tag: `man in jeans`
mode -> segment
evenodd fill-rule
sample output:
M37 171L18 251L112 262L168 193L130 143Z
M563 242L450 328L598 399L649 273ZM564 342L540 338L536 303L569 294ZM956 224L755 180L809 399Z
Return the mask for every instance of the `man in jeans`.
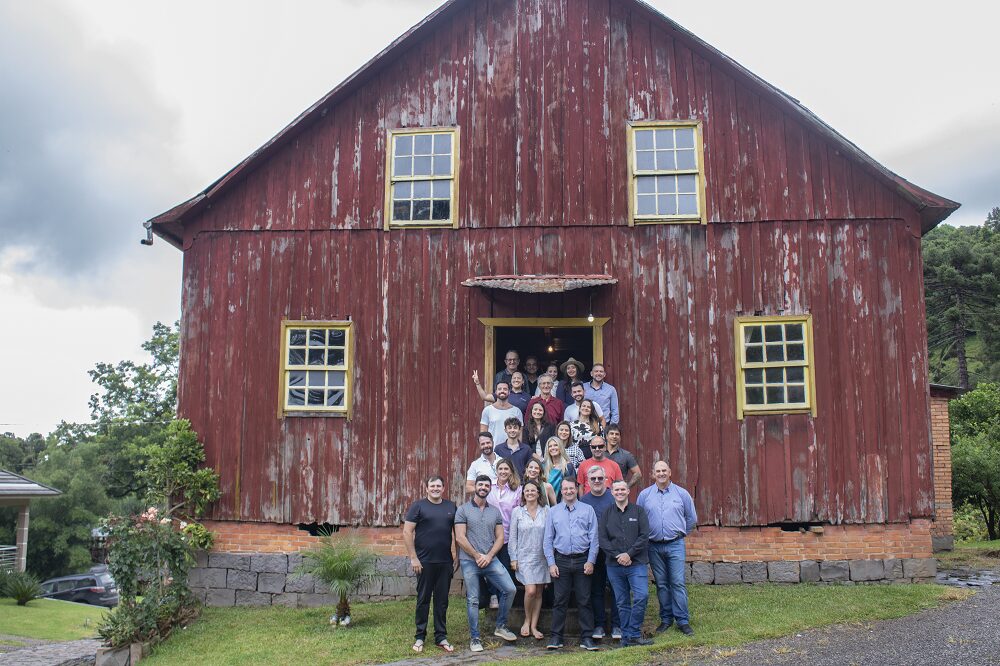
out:
M559 649L564 646L563 639L567 610L571 593L575 593L578 605L578 616L581 633L580 648L593 651L598 649L591 638L594 628L594 617L591 602L591 580L598 551L597 520L594 510L587 504L577 501L578 488L576 480L566 478L562 480L561 491L563 501L548 511L543 540L543 550L553 582L555 597L553 606L551 636L547 649Z
M468 620L471 638L470 650L477 653L483 650L479 630L479 616L480 576L484 577L499 594L499 606L494 635L508 641L515 641L517 636L506 627L507 617L512 606L515 592L515 586L506 570L496 556L505 543L501 513L486 502L493 483L488 475L479 475L475 480L474 494L472 499L458 508L455 515L455 536L465 584Z
M605 593L609 583L607 566L609 562L602 549L598 552L591 583L591 600L594 616L594 631L592 635L594 639L603 639L605 635L605 623L609 618L611 623L611 636L615 639L622 638L619 614L613 586L610 612L606 612ZM586 471L591 490L579 499L593 508L597 517L599 534L602 529L606 511L615 504L612 492L606 487L605 468L586 460L583 466Z
M614 590L622 629L621 644L623 648L632 645L651 645L653 641L642 637L641 629L648 600L648 580L647 575L649 526L646 512L640 507L629 502L629 484L622 479L614 482L611 492L615 503L599 518L599 541L607 563L607 573Z
M655 632L661 633L669 629L675 620L680 631L686 635L694 634L690 622L684 570L685 556L685 546L684 537L697 527L697 517L691 496L686 490L671 482L671 469L665 460L654 463L653 472L655 483L640 493L636 503L646 511L650 527L649 560L657 590L659 605L660 623Z

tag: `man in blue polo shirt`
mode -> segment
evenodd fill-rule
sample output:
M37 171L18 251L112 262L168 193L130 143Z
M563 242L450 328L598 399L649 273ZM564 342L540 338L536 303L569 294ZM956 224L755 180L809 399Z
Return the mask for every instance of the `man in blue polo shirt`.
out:
M684 537L696 528L697 517L691 496L686 490L671 482L671 469L666 461L655 462L653 469L655 483L641 491L636 504L645 510L649 521L649 540L648 555L656 586L659 605L660 623L656 630L657 634L665 631L676 621L680 631L686 635L692 635L684 573L685 553Z

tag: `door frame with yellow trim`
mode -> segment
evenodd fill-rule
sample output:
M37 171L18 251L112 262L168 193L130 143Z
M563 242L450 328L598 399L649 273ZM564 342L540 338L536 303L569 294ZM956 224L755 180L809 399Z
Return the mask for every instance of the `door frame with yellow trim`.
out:
M578 318L478 318L485 328L484 345L485 360L484 377L487 381L491 381L495 373L495 328L500 327L531 328L592 328L593 363L603 363L603 326L609 321L610 317L594 317L592 321L586 317Z

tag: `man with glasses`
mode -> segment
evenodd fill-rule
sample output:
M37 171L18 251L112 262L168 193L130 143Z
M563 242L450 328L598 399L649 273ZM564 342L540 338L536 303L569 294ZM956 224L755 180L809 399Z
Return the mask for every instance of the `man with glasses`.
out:
M508 350L505 355L504 362L504 368L496 373L494 379L494 391L498 383L504 382L510 387L513 373L518 370L520 361L519 353L515 350Z
M605 475L605 481L612 481L623 479L622 473L618 464L606 457L607 444L603 437L598 436L591 439L590 446L593 457L580 466L577 475L577 482L581 487L581 491L585 494L591 490L588 475L588 471L593 464L603 468Z
M629 485L624 481L617 481L613 484L611 492L614 498L614 506L601 517L599 529L599 542L606 559L608 576L613 588L621 623L622 647L634 645L651 645L653 641L642 637L641 629L648 600L648 580L647 575L649 524L645 510L629 501Z
M553 389L554 381L551 376L546 374L539 377L538 383L539 395L531 398L528 403L525 413L530 415L532 406L536 403L541 403L545 412L545 418L551 424L558 424L564 417L565 403L553 394Z
M666 461L660 460L655 463L653 469L654 483L639 494L637 504L646 511L650 526L649 559L657 590L660 620L656 633L663 633L676 621L680 632L690 636L694 633L690 626L684 567L686 553L684 537L696 528L697 516L691 496L686 490L671 482L671 469Z
M607 490L605 469L591 460L584 463L591 490L579 500L593 507L598 520L598 529L601 530L608 511L615 503L612 493ZM608 587L608 578L604 552L599 551L596 559L591 586L591 603L594 615L594 630L592 635L593 639L604 639L607 628L605 624L608 613L606 609L606 591ZM612 589L610 612L611 637L619 640L622 636L620 627L618 610Z

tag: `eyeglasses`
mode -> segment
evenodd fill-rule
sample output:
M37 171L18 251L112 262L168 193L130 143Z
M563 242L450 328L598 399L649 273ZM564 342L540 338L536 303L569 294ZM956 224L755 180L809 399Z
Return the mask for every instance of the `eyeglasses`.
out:
M595 450L603 450L607 447L604 445L591 445L590 449Z
M588 478L592 481L602 481L606 478L602 476L592 476Z

